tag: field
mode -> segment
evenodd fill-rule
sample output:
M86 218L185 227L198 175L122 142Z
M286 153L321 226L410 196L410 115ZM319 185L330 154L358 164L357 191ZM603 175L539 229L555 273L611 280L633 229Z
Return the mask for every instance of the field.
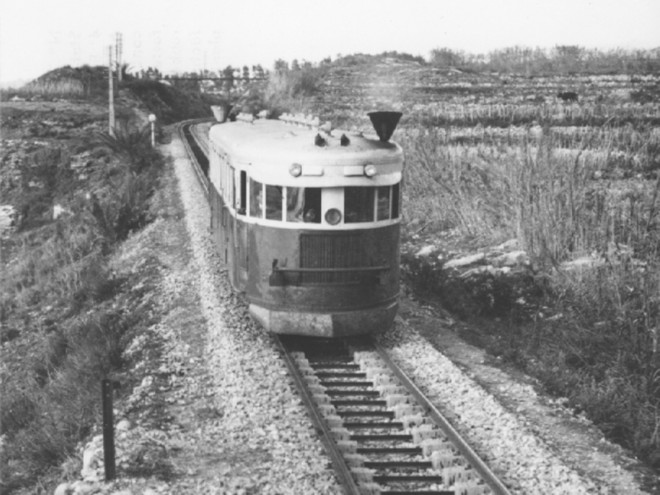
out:
M597 75L524 75L461 72L394 57L346 57L318 70L317 90L292 102L294 109L318 115L344 129L356 128L371 132L366 112L391 108L405 113L393 138L403 146L407 157L403 193L403 268L415 296L452 313L467 325L463 337L488 349L490 353L540 379L546 391L565 399L577 414L586 414L608 437L630 449L652 467L660 468L660 79L660 75L601 74ZM528 262L505 271L481 265L467 273L444 267L449 260L483 251L509 240L525 252Z

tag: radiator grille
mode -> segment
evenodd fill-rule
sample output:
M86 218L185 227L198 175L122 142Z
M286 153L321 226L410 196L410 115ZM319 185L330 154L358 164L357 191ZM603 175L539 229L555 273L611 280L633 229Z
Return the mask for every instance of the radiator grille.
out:
M315 234L305 234L300 237L301 248L300 264L301 268L319 268L323 269L332 268L357 268L370 266L370 260L365 248L363 236L361 234L348 233L331 235ZM361 276L358 272L349 270L327 273L303 272L301 282L305 284L324 284L357 283L361 282Z

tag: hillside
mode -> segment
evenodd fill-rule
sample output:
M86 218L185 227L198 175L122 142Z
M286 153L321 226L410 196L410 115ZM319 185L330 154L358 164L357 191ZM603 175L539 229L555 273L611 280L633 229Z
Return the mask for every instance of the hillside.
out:
M168 140L162 129L163 123L211 114L201 94L192 94L155 82L128 81L116 91L117 126L114 139L108 136L108 110L104 92L105 76L103 67L63 68L45 74L17 92L4 93L0 109L1 150L0 155L0 210L8 221L0 222L0 261L3 273L0 285L0 336L3 360L0 369L0 393L2 397L0 485L3 493L35 489L35 483L47 483L48 476L59 477L58 467L97 422L98 398L96 391L102 377L115 373L127 364L122 354L127 343L155 322L153 295L149 289L158 279L158 260L150 251L128 260L117 254L126 238L163 217L167 210L151 206L157 197L165 163L150 145L147 114L158 114L158 139Z

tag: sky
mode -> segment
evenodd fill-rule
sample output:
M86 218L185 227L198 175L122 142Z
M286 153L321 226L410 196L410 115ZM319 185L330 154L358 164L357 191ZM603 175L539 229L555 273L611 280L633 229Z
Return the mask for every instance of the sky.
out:
M122 33L123 59L133 71L152 66L167 73L260 64L268 70L277 59L317 62L327 57L336 58L337 54L372 53L394 50L428 57L432 49L445 47L472 53L483 53L510 46L549 48L568 44L601 49L648 49L660 47L660 0L326 0L17 0L0 0L0 83L30 80L56 67L108 64L108 46L114 45L116 33Z

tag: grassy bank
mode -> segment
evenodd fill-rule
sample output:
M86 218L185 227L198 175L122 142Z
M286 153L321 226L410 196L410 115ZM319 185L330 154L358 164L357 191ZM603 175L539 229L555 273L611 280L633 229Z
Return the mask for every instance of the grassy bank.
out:
M151 220L150 199L158 185L162 159L150 146L147 133L129 126L118 132L115 138L98 135L87 143L88 153L107 157L84 192L71 186L70 157L58 147L46 148L36 166L26 167L24 180L48 187L35 187L29 208L24 208L19 232L14 235L11 259L4 268L0 290L0 324L4 352L0 372L2 453L1 476L3 494L34 486L40 477L62 463L99 420L100 402L100 380L122 367L122 351L134 335L153 322L150 305L126 289L148 279L150 269L147 265L136 272L118 275L107 264L115 247L133 231L141 228ZM55 196L66 204L66 212L54 221L50 213Z

